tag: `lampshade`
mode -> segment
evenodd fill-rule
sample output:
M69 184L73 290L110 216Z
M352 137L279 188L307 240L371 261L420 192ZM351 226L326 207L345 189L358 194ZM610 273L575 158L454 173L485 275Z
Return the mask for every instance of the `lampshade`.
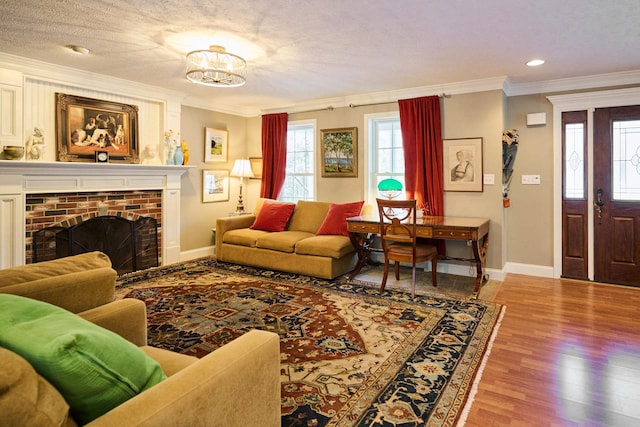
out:
M235 160L232 170L230 174L231 176L243 178L246 177L252 178L254 175L251 169L251 165L249 160L244 159L240 160Z
M402 189L402 183L395 179L391 178L389 178L382 180L378 185L378 190L381 191L401 191Z
M378 185L378 189L381 194L390 200L396 197L401 194L402 188L402 183L395 179L391 178L388 178L381 181Z
M246 61L237 55L226 52L225 48L221 46L210 46L209 50L197 50L188 53L186 57L186 78L195 83L217 87L235 87L244 85L246 81L244 75L246 65Z

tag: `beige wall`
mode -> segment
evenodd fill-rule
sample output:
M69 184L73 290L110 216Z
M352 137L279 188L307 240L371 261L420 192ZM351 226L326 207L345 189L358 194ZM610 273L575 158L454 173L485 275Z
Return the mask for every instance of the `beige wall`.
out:
M501 137L505 115L503 91L493 91L451 96L443 99L443 138L483 137L484 173L494 174L496 185L486 185L481 193L445 192L445 214L452 216L473 216L491 218L491 241L487 262L490 268L501 269L506 261L502 228L503 214L501 191ZM183 180L182 225L183 234L181 242L183 252L212 244L209 232L215 222L215 217L224 216L234 210L237 197L237 178L231 181L231 200L227 202L200 204L202 157L202 129L206 126L230 129L230 162L226 164L213 164L215 168L230 168L234 158L261 156L261 118L245 119L184 106L182 113L182 135L190 141L197 141L198 151L190 163L198 166L198 170L191 170ZM343 202L363 199L365 182L365 115L374 113L398 111L397 103L351 108L345 107L306 113L289 114L289 121L315 119L317 124L316 147L320 147L319 134L321 129L326 129L357 126L358 130L358 176L351 178L330 178L317 176L317 200ZM245 185L244 198L248 210L252 209L259 194L260 180L251 180ZM449 242L448 247L449 254L458 257L472 257L471 250L464 242ZM246 141L246 150L234 148L235 141ZM316 166L320 171L321 160L318 155ZM237 134L242 131L242 138ZM235 130L244 127L241 131Z
M231 170L235 159L248 158L247 143L248 135L247 130L248 120L243 117L195 108L183 106L181 114L181 139L186 139L189 145L189 163L192 167L181 179L181 241L181 251L187 251L210 246L214 244L211 230L215 225L215 219L236 210L239 190L239 178L230 178L229 200L225 202L202 203L202 170L206 169L217 170ZM206 127L228 130L228 163L204 163L204 133ZM255 184L245 178L245 188ZM247 193L243 189L243 196Z
M552 106L544 94L508 97L508 127L519 129L519 146L514 168L514 174L509 195L512 207L505 209L505 233L508 237L508 251L507 258L509 262L543 266L553 266L553 122ZM547 124L529 127L526 124L526 114L545 112L547 117ZM541 175L541 185L521 185L521 175Z

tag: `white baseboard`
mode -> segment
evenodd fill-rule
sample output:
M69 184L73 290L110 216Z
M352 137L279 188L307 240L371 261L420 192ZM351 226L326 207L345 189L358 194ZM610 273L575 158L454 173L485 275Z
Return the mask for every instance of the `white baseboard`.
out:
M542 277L549 278L553 278L554 270L553 266L546 266L536 265L517 263L507 262L504 269L508 273L521 274L525 275Z
M507 273L511 273L551 278L553 277L553 267L518 263L512 263L508 262L502 270L498 269L487 268L486 273L490 280L503 281ZM476 275L475 267L470 264L463 264L444 261L438 262L438 271L442 273L449 274L472 277ZM209 246L186 251L180 252L180 260L181 262L207 256L211 256L215 254L215 246ZM383 258L376 254L372 254L372 258L383 263ZM430 263L424 263L424 268L427 272L430 267Z
M215 251L214 252L215 246L209 246L181 252L180 255L180 261L182 262L187 261L198 258L214 255Z

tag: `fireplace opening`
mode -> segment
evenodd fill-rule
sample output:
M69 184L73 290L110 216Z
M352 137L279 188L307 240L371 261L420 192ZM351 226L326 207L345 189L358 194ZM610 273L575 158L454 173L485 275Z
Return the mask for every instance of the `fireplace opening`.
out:
M118 216L105 215L88 219L70 227L58 226L52 226L44 228L33 233L33 262L45 261L92 251L100 251L108 255L111 260L113 267L118 273L122 274L158 266L158 242L157 221L151 217L141 217L134 221Z

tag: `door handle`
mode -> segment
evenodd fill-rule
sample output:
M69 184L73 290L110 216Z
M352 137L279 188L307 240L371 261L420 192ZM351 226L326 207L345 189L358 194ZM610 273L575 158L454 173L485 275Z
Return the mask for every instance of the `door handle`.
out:
M602 219L602 208L605 204L603 200L602 201L603 192L602 188L598 188L596 194L596 201L594 202L594 206L598 219Z

